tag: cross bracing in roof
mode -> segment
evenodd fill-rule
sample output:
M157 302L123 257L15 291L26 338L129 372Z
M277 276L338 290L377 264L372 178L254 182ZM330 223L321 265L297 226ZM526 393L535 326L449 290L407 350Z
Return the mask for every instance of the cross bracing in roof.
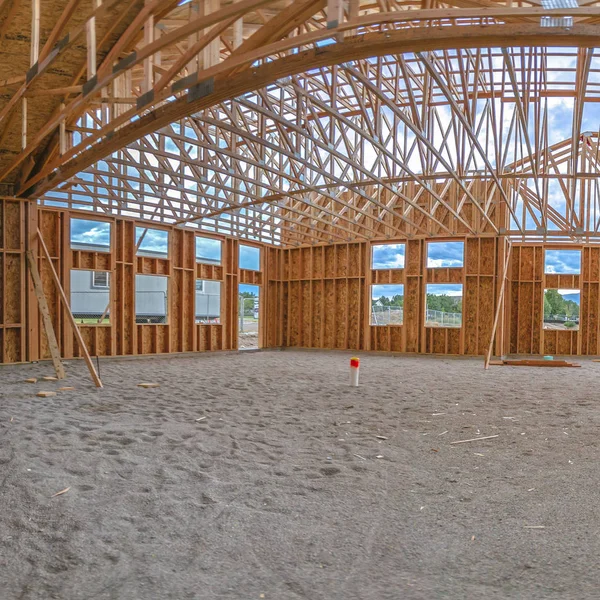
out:
M274 2L251 0L234 3L213 1L185 4L149 2L130 22L125 32L94 62L88 54L84 83L65 91L53 115L36 131L27 131L22 148L3 164L2 176L20 195L95 211L192 226L283 245L401 237L506 234L514 238L569 241L595 241L599 230L597 175L600 85L600 58L593 48L600 9L593 4L575 8L548 10L533 2L510 5L486 1L410 4L391 2ZM38 60L37 74L27 76L0 110L0 128L49 67ZM541 15L573 16L572 28L542 28Z

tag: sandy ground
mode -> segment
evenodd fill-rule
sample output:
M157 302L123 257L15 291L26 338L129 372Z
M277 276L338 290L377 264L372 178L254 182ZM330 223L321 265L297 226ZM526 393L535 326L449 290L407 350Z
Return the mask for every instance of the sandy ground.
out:
M544 329L551 330L564 330L577 331L579 330L579 326L573 327L566 327L564 324L560 323L544 323Z
M482 368L482 361L363 355L360 388L347 386L349 354L286 351L129 360L103 360L100 368L107 388L95 392L80 361L68 364L68 382L77 389L46 400L34 397L35 391L60 387L57 383L23 384L23 378L52 374L49 363L0 368L0 599L193 599L354 600L471 599L583 599L600 597L599 425L598 394L600 364L583 361L582 369ZM144 390L135 386L139 381L159 381L161 388ZM455 445L450 442L493 435L497 438Z
M253 331L249 332L238 332L238 349L257 349L259 345L259 336L258 331Z

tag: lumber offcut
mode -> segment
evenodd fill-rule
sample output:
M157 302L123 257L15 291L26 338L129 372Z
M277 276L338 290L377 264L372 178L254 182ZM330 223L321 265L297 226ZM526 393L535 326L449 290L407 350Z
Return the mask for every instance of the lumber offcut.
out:
M502 364L506 366L515 366L538 367L565 367L578 368L582 366L577 363L572 363L562 360L546 360L526 359L521 360L503 360Z

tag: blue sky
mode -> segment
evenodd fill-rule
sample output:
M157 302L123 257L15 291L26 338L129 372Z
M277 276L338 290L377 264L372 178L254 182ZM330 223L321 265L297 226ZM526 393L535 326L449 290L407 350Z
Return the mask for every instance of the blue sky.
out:
M241 244L239 246L239 267L244 269L255 270L260 270L260 248L248 246Z
M460 241L454 242L429 242L427 245L427 268L448 267L462 267L464 263L464 242Z
M208 238L196 237L196 248L195 253L197 259L206 259L212 262L221 262L222 242L219 240Z
M557 289L558 293L566 300L570 300L574 302L580 306L580 291L572 289ZM545 292L549 290L546 289Z
M238 288L240 293L247 292L253 294L258 297L259 296L260 288L259 286L246 284L239 284Z
M138 251L149 251L157 253L162 253L168 256L168 231L148 228L141 243ZM136 245L146 228L142 227L136 227Z
M372 248L372 269L399 269L404 268L405 260L405 244L403 243L397 244L375 245Z
M462 297L462 284L428 284L426 293L434 295L445 295L449 296Z
M545 252L545 272L552 274L577 274L581 272L581 250L547 250Z
M71 218L71 243L90 244L101 246L110 247L110 240L111 224L106 222Z
M377 300L383 296L390 299L397 295L404 296L404 285L373 285L372 287L371 296L373 300Z

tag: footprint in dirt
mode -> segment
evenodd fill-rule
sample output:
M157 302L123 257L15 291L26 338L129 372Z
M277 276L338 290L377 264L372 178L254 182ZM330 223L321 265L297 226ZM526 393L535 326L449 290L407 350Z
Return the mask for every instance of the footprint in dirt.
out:
M341 472L340 468L329 466L328 467L324 467L320 469L320 472L324 475L328 476L332 476L337 474Z

